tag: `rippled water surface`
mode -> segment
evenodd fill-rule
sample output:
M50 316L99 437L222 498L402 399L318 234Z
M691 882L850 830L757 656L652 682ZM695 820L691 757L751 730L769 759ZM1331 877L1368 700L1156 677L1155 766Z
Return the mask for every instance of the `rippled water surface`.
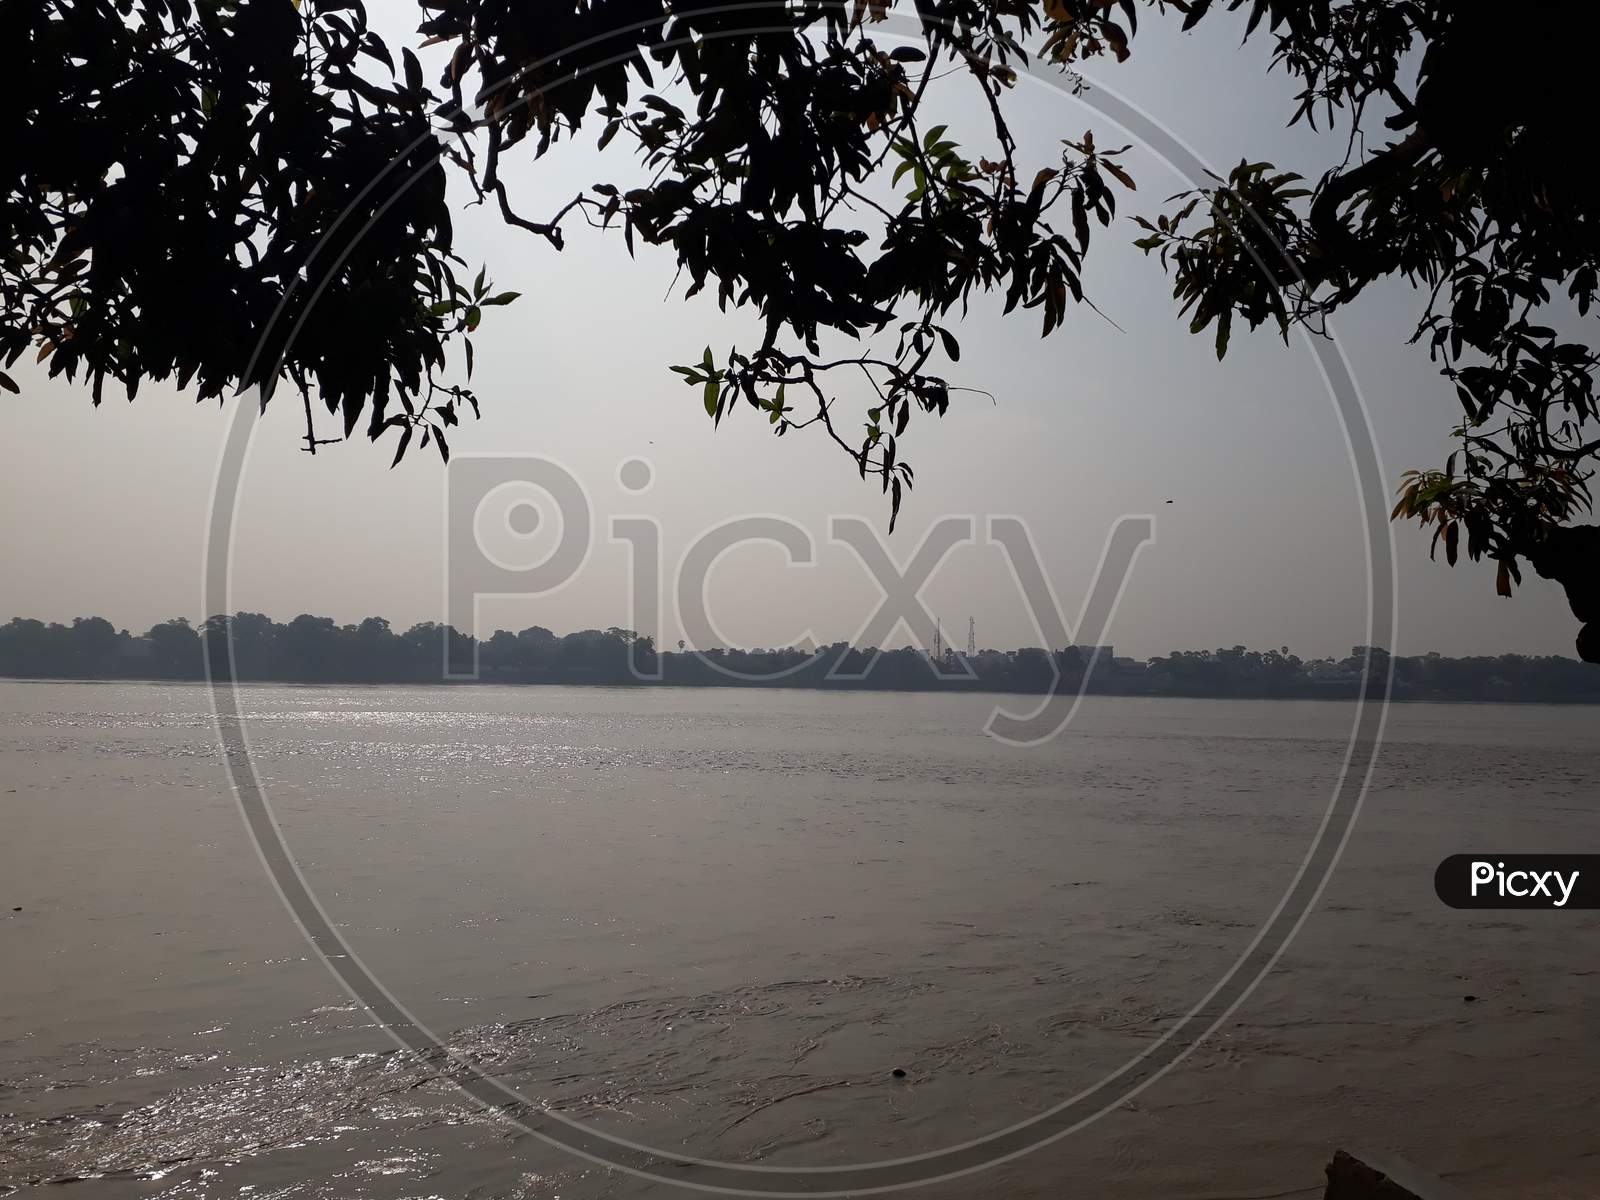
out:
M1291 879L1328 804L1353 712L1347 704L1094 699L1060 741L1023 751L985 739L983 697L721 690L246 688L247 727L268 795L309 882L364 962L439 1036L530 1100L675 1155L796 1165L841 1164L925 1152L1001 1129L1087 1087L1153 1044L1241 954ZM400 1053L312 956L259 864L226 781L203 690L185 685L0 683L0 1190L67 1183L85 1197L574 1197L690 1194L586 1165L463 1103L430 1066ZM1396 706L1366 807L1331 886L1274 972L1222 1028L1161 1081L1084 1130L992 1173L920 1193L931 1196L1254 1197L1320 1194L1320 1166L1336 1146L1393 1150L1481 1195L1600 1196L1600 921L1595 913L1455 913L1432 897L1433 865L1458 850L1600 850L1600 713L1579 707Z

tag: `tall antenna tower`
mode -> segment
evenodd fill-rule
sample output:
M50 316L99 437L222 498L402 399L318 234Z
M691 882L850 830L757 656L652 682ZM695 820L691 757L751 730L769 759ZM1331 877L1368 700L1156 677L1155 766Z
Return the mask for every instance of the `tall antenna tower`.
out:
M975 625L975 618L969 616L969 624L967 640L967 655L968 659L975 658L976 652Z
M935 618L935 630L933 658L935 662L941 661L942 657L942 630L938 618Z

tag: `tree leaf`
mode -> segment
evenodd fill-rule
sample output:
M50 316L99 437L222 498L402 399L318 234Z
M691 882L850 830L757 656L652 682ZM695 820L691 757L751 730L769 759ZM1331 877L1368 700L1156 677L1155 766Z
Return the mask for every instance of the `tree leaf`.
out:
M1122 168L1107 158L1100 158L1097 164L1130 190L1136 190L1136 184L1130 175Z
M1511 579L1510 563L1506 560L1501 560L1498 568L1496 584L1496 594L1502 597L1511 597L1513 593Z
M413 431L408 425L403 432L393 459L391 463L391 470L400 462L408 447L411 440Z

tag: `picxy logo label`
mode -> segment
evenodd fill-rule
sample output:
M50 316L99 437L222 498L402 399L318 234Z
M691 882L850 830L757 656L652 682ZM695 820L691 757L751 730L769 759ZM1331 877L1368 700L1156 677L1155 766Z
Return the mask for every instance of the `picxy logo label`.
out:
M1600 907L1600 855L1485 854L1455 854L1442 861L1435 872L1435 890L1441 900L1450 907L1468 909L1587 909Z

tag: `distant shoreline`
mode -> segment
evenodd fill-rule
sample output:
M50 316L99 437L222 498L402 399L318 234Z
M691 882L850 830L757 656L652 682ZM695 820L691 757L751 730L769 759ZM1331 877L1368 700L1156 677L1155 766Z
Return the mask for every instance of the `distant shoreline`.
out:
M15 618L0 627L0 676L21 679L190 681L212 678L279 684L453 684L777 688L934 694L1165 696L1204 699L1379 699L1392 672L1394 701L1600 704L1600 666L1558 656L1392 656L1384 648L1356 646L1343 658L1302 659L1288 648L1179 650L1146 659L1118 656L1113 645L980 649L974 640L965 648L860 648L841 641L825 647L657 649L653 638L617 626L560 635L540 626L479 638L431 621L400 631L378 616L342 626L332 619L304 613L283 624L257 612L210 617L198 627L177 618L135 635L100 617L75 618L70 624Z

